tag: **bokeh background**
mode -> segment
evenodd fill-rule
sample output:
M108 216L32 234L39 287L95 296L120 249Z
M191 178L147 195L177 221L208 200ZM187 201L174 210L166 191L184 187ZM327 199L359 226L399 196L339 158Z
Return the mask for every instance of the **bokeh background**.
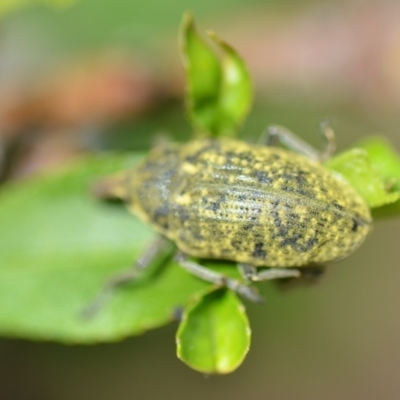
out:
M82 153L113 149L147 149L157 138L167 135L183 140L189 136L190 128L185 118L183 104L183 79L177 43L177 31L183 11L192 10L201 29L212 28L242 54L250 68L257 94L253 110L241 132L242 137L257 138L268 123L285 125L317 147L321 145L318 130L318 123L327 117L333 122L340 151L368 135L383 134L400 150L400 4L395 1L338 1L184 0L77 0L71 4L55 8L37 4L15 9L0 19L0 140L5 151L1 159L1 181L27 179L55 167ZM352 256L331 267L318 285L284 291L271 284L265 285L266 304L262 306L247 305L253 331L252 347L243 365L232 375L220 377L206 377L190 370L175 358L175 324L120 343L85 347L0 339L0 397L10 399L197 399L209 398L232 399L398 399L400 395L400 348L398 341L400 330L400 273L397 243L400 220L378 222L364 246Z

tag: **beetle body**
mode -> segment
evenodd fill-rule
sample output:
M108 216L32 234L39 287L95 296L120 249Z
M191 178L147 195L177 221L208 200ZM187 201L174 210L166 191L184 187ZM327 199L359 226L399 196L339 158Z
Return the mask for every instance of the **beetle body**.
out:
M190 255L202 258L224 259L257 266L280 267L298 267L338 260L352 253L363 241L370 230L371 216L367 205L351 186L317 163L303 156L281 148L252 145L234 139L195 140L182 146L174 145L153 149L141 164L132 170L120 174L108 185L109 193L124 200L132 211L176 244L179 249Z

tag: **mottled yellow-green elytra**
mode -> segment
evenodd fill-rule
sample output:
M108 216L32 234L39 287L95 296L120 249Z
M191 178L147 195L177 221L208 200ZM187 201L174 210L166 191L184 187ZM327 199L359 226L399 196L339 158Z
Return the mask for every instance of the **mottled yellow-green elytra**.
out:
M174 242L180 250L190 255L202 258L223 259L259 266L278 267L298 267L338 260L351 254L364 240L371 227L371 217L369 209L365 202L349 184L338 178L319 163L285 149L248 144L242 141L225 138L196 140L183 145L169 145L152 150L141 164L132 170L120 173L107 184L109 194L124 200L131 211L150 224L159 232Z

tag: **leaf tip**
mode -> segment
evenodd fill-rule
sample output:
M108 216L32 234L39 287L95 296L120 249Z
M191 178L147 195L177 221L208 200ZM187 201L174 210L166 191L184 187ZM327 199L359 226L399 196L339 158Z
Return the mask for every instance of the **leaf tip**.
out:
M193 15L191 11L185 11L184 15L183 13L182 21L181 25L182 27L187 29L189 27L194 26L194 19Z
M217 33L213 30L210 29L206 31L207 36L216 44L220 47L225 50L233 50L233 48L229 45L222 39L219 37Z
M181 43L185 44L188 40L188 36L196 32L196 26L194 17L191 11L186 11L183 15L181 23L179 36L180 38Z

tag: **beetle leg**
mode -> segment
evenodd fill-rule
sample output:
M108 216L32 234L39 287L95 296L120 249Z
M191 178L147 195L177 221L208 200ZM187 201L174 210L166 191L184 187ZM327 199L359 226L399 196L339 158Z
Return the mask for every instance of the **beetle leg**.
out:
M191 261L185 253L178 251L175 257L175 259L180 266L189 272L197 277L214 284L220 286L224 286L234 291L243 297L253 302L260 303L264 300L257 294L253 288L247 286L236 280L214 271L195 262Z
M324 162L331 158L334 153L336 149L336 142L335 133L331 125L329 120L325 120L320 123L320 127L321 133L325 139L326 141L326 148L322 151L320 153L320 161Z
M250 264L244 263L238 263L238 265L237 266L239 271L242 276L247 282L251 282L254 275L257 274L257 270L256 267Z
M279 268L271 268L259 271L253 266L249 264L243 263L239 263L238 266L239 269L244 275L247 279L254 282L259 281L272 280L276 279L289 278L300 278L302 274L299 269Z
M88 318L92 317L98 312L99 312L116 289L121 286L129 283L138 278L143 270L147 268L165 248L169 241L160 235L154 240L153 240L138 260L134 263L132 267L110 278L105 284L96 297L83 311L83 317Z
M292 132L286 128L278 125L272 125L267 128L266 132L262 135L261 142L262 143L268 146L276 146L278 141L282 145L294 151L304 155L308 158L316 161L320 161L320 155L319 151L315 149L306 142L301 139Z
M314 265L312 266L299 268L301 275L300 279L283 279L275 281L278 283L280 289L284 290L288 290L313 284L317 283L323 275L325 271L323 266Z
M269 146L276 146L278 142L289 149L304 155L312 160L321 162L329 159L336 149L335 136L333 129L327 120L320 124L321 131L327 143L326 147L323 151L319 151L301 139L288 129L284 127L276 125L269 126L260 139L259 143Z

